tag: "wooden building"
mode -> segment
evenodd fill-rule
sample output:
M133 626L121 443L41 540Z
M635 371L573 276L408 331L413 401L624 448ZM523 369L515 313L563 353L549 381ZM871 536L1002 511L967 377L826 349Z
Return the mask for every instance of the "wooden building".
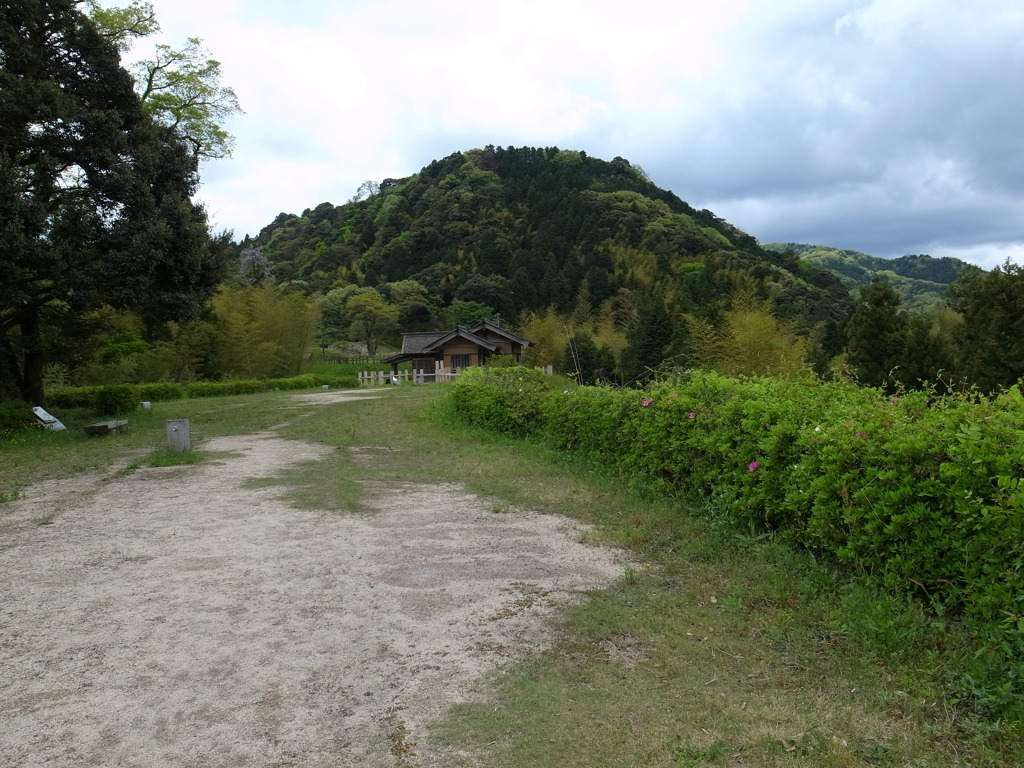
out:
M402 335L402 351L381 361L390 364L393 372L397 373L399 364L411 361L413 369L429 375L439 371L446 373L456 373L465 368L483 364L493 355L510 355L518 362L522 362L522 352L531 342L492 322L486 320L469 327L459 326L449 331L407 333Z

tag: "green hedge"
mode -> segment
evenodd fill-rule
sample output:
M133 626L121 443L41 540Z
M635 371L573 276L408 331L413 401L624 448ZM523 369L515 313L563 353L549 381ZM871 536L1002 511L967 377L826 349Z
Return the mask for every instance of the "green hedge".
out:
M186 388L180 384L168 382L159 382L157 383L149 383L138 385L141 400L152 402L166 401L182 399L186 393Z
M48 409L61 408L70 408L93 409L96 403L96 397L100 386L90 386L74 387L64 386L47 388L46 392Z
M138 386L129 384L104 385L97 389L94 402L94 410L97 416L114 416L127 414L138 408L140 400L140 391Z
M712 373L692 372L639 391L584 386L571 392L525 380L520 369L480 371L470 368L451 387L454 408L468 421L518 435L534 434L557 448L574 451L617 469L634 482L672 494L702 496L737 525L754 531L771 531L891 590L918 597L936 614L964 618L985 636L987 645L971 685L987 690L993 710L1017 709L1017 719L1024 717L1024 536L1024 400L1017 386L995 396L937 396L926 391L893 396L849 385L796 383L766 379L734 380Z
M75 387L56 387L48 389L47 400L50 408L81 408L102 411L101 415L111 415L127 412L127 400L116 406L122 410L110 410L111 387L133 387L135 399L134 408L141 401L159 402L180 399L184 397L210 397L257 393L267 391L308 389L328 385L335 388L358 388L358 377L346 375L304 375L295 377L259 380L236 380L213 382L196 382L186 385L164 382L135 385L119 385Z

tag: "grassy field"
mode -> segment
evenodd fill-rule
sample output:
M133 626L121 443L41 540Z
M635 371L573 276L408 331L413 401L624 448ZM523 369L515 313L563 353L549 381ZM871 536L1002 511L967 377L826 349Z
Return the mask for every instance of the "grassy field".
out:
M500 671L481 684L472 703L459 706L433 728L433 738L461 747L466 756L455 764L540 768L544 766L1007 766L1024 764L1019 745L994 726L974 722L944 701L933 674L943 661L909 646L926 620L841 581L807 555L725 528L709 509L696 516L680 506L622 491L621 479L526 442L509 441L457 423L446 410L443 385L389 389L377 399L313 407L295 402L290 392L160 403L132 415L128 433L88 439L81 430L89 415L58 414L70 426L67 433L4 434L0 443L0 499L31 492L31 483L88 471L115 474L147 462L166 460L165 419L189 418L196 460L203 460L203 438L274 429L287 438L313 441L338 448L329 457L268 481L286 486L295 505L346 513L359 507L361 481L459 482L485 498L496 514L524 508L568 515L594 525L593 542L630 549L635 563L616 585L597 593L557 621L554 649L531 662ZM374 460L353 462L353 450ZM885 632L864 632L869 624Z

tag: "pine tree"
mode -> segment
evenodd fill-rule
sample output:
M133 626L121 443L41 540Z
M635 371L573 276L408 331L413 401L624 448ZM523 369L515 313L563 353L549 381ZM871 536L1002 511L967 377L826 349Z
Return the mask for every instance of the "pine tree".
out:
M890 387L894 384L889 374L900 364L903 347L903 322L899 316L900 296L886 280L876 277L867 285L863 286L847 331L847 357L860 383L867 386Z

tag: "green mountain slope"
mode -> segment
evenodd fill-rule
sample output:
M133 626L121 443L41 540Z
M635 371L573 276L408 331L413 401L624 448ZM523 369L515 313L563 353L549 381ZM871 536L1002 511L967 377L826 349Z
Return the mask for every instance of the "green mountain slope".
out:
M823 246L792 243L770 243L761 246L766 250L778 253L791 253L803 261L833 272L840 277L848 288L855 291L858 286L868 283L876 276L888 280L900 295L903 309L907 311L926 310L945 302L944 293L968 263L951 257L934 258L927 255L907 255L892 259L886 259L851 250Z
M623 323L635 314L641 295L655 295L665 304L673 323L685 312L713 313L734 288L747 283L772 302L777 312L807 328L827 318L841 324L852 310L848 291L832 273L758 246L756 239L706 210L698 210L650 182L642 171L620 157L607 162L576 151L553 148L488 148L450 154L404 179L387 179L372 187L370 197L340 205L323 203L298 215L281 214L244 247L260 246L278 280L320 292L351 284L374 287L410 279L425 287L435 307L444 308L456 300L482 302L508 318L552 306L567 313L583 304L595 309L616 301Z

